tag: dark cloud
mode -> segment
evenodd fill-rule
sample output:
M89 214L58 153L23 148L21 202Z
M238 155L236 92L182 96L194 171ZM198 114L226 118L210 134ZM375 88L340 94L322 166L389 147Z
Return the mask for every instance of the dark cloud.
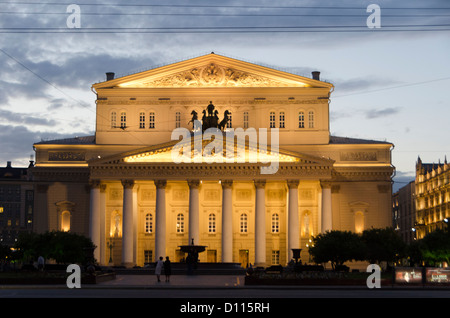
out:
M18 113L3 109L0 109L0 118L5 122L13 123L18 124L37 126L52 126L56 124L56 120L46 118L42 118L37 114L30 114Z
M364 112L367 119L374 119L376 118L390 116L396 114L400 111L398 108L388 107L389 108L379 109L371 109Z

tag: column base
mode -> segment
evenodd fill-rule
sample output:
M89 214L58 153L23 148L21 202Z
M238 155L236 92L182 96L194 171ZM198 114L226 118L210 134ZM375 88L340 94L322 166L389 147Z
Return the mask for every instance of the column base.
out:
M125 262L127 263L122 263L121 265L127 268L131 268L135 266L135 264L131 262Z

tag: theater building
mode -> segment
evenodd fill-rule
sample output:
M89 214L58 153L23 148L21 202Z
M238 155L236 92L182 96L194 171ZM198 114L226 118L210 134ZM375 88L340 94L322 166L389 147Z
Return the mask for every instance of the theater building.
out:
M199 256L201 262L229 262L262 266L287 263L292 257L292 248L302 248L302 261L308 261L308 245L312 236L331 229L361 232L365 229L391 226L391 179L393 172L391 161L392 143L330 136L330 107L333 84L320 80L319 71L305 77L212 53L172 64L117 78L108 72L106 81L94 84L91 89L96 93L96 135L35 143L36 161L33 174L36 183L34 231L60 230L77 232L91 237L96 247L95 256L99 263L132 266L141 266L162 256L168 256L177 263L186 257L179 246L192 243L207 247ZM220 148L219 136L232 136L232 148L227 144ZM210 127L219 127L214 138L216 147L211 151ZM202 154L208 152L214 155L214 162L208 162ZM176 161L181 152L188 160ZM245 139L236 137L243 132Z

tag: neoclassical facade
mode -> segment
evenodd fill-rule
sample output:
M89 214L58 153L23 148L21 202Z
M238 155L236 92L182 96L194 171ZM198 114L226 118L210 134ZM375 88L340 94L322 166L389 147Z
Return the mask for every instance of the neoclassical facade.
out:
M292 257L292 248L302 248L302 260L308 262L308 246L313 235L333 229L361 232L366 228L391 226L391 177L393 173L391 162L392 143L330 136L329 109L333 85L320 80L318 71L311 78L300 76L211 53L203 56L117 78L108 72L106 81L92 85L97 96L96 135L35 143L36 163L32 173L36 182L34 227L36 231L68 230L89 235L97 247L95 256L99 263L132 266L153 262L156 258L168 256L176 263L185 257L179 246L192 243L207 247L200 255L200 262L228 262L264 266L287 263ZM206 122L211 129L205 130Z

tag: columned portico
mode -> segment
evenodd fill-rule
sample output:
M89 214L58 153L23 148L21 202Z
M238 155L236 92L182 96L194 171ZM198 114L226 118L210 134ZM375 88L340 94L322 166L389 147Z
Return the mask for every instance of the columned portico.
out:
M165 189L167 184L166 180L155 180L156 192L156 196L155 211L156 217L155 224L156 222L155 237L155 250L154 261L166 255L166 200Z
M199 194L200 180L188 180L189 190L189 243L193 241L196 245L200 244L199 225Z
M101 208L100 206L101 202L100 195L100 182L97 180L90 182L90 219L89 236L91 239L93 244L98 247L94 251L94 258L98 260L100 259L100 233Z
M331 190L331 183L329 182L321 182L322 192L322 232L331 231L333 223L332 222L332 211Z
M232 187L233 181L229 180L221 180L222 192L222 262L233 262L233 239L232 216Z
M299 180L290 180L287 182L288 186L288 246L288 260L291 259L292 253L292 249L296 249L299 248L300 232L299 234L300 227L299 222L298 203L299 205L298 198L298 192Z
M122 240L122 265L125 266L130 267L134 265L134 220L135 209L133 197L134 180L122 180L123 190L123 207Z
M255 192L255 266L265 266L266 262L266 242L265 205L265 188L266 180L255 180L254 182L256 194Z

